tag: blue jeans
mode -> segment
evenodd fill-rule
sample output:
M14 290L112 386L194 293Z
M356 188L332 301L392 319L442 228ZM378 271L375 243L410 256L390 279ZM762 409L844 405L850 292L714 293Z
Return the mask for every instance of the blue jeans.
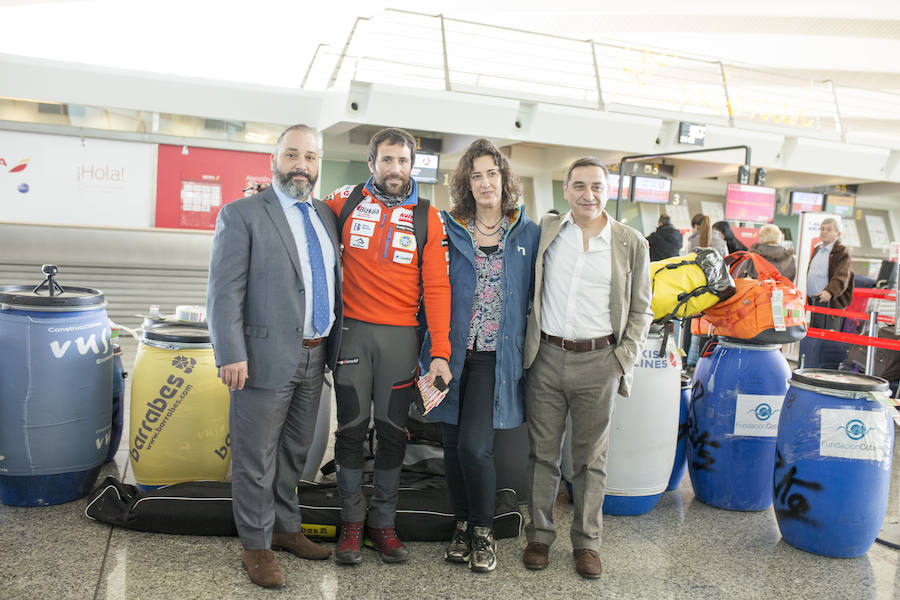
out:
M469 351L460 378L459 416L457 425L442 423L445 469L449 493L456 520L468 521L470 527L492 527L495 507L496 477L493 449L494 436L493 423L493 398L494 394L496 357L494 352L475 352Z

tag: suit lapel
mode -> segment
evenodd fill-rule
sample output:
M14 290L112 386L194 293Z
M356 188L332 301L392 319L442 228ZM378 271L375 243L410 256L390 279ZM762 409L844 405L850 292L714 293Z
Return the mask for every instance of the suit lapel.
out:
M284 245L293 266L302 283L303 279L297 247L296 241L291 231L285 216L284 212L276 194L270 187L263 192L263 198L265 202L265 208L274 226Z
M621 330L622 304L623 285L626 277L625 269L627 250L627 242L621 231L619 223L608 217L608 223L611 228L610 233L611 279L610 288L610 303L611 323L613 330L617 334Z

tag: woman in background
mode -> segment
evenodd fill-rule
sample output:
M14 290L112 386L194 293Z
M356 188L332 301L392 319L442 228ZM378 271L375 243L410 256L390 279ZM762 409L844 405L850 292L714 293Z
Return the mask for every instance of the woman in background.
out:
M727 245L724 239L719 232L711 228L709 217L699 213L693 216L691 222L692 232L688 239L688 253L699 247L711 247L717 251L723 257L729 253Z
M784 235L778 227L770 223L760 228L759 241L751 246L749 250L760 255L773 265L785 277L793 281L796 274L796 260L793 252L782 246ZM755 277L755 272L743 276ZM752 263L744 263L749 265L748 269L752 269Z
M528 218L518 201L522 190L518 178L511 170L507 158L488 139L478 139L467 148L451 180L452 211L441 213L447 231L451 290L450 368L453 375L446 398L428 414L428 418L442 423L445 471L456 522L453 537L446 550L445 561L466 563L473 572L490 572L497 566L496 549L492 531L496 489L496 475L493 450L494 430L518 427L524 420L523 346L527 313L533 289L535 260L540 234L539 226ZM430 363L430 339L426 336L419 359L424 373Z
M727 221L718 221L712 225L713 230L719 232L725 241L726 243L729 254L736 251L746 251L747 247L739 240L737 238Z

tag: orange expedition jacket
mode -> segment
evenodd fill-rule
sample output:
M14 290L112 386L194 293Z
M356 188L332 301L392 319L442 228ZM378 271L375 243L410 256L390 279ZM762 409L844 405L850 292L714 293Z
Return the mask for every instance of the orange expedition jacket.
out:
M343 271L344 317L371 323L404 326L416 326L421 291L417 249L413 225L413 207L418 203L417 186L413 181L413 192L408 200L392 209L387 207L370 192L371 177L363 191L363 199L347 219L341 232ZM428 211L428 235L422 259L421 287L423 287L428 330L432 341L432 357L450 359L450 290L446 231L439 212L432 205ZM333 192L324 201L338 217L355 186L347 185Z

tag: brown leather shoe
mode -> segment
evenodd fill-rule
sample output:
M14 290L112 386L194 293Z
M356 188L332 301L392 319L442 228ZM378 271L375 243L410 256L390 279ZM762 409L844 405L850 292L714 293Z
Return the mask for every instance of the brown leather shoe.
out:
M283 550L301 558L313 560L324 560L331 556L331 550L322 544L316 543L310 540L301 531L293 533L281 533L273 532L272 536L271 545L272 550L277 551Z
M573 553L575 558L575 566L576 572L584 578L593 579L599 578L602 573L602 566L601 561L597 552L590 549L575 549Z
M279 588L285 586L285 578L276 560L272 551L268 549L262 550L250 550L242 549L241 556L241 560L245 567L252 582L259 586L266 588Z
M549 545L539 542L529 542L526 547L523 553L523 563L528 569L535 570L540 570L546 568L549 564Z

